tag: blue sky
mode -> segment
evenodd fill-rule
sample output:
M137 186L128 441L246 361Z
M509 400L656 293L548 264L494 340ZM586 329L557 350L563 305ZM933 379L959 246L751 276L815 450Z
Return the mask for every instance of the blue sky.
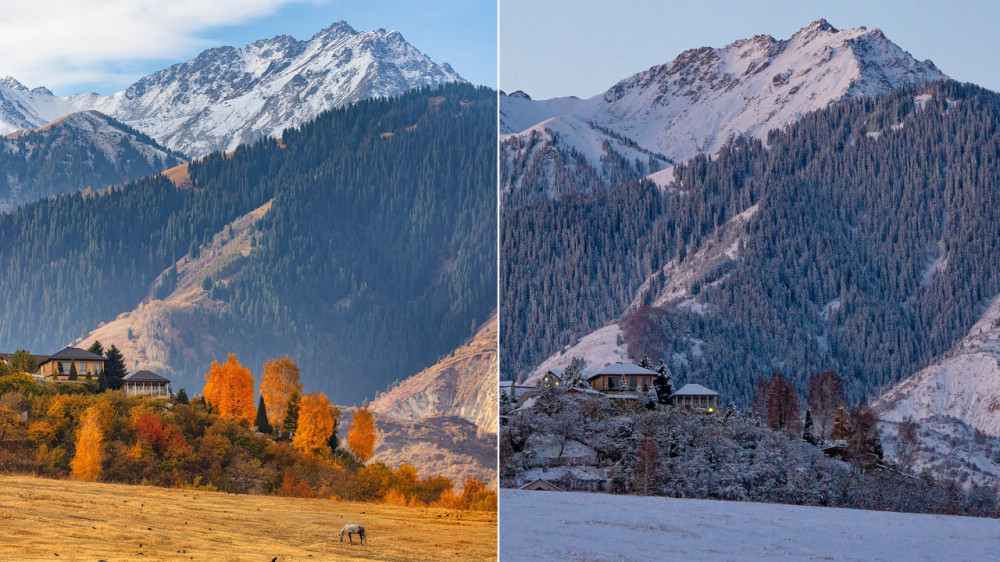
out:
M877 1L839 0L835 2L768 0L749 2L710 0L692 1L658 0L500 0L500 88L509 92L520 88L536 99L570 95L589 97L602 92L621 79L652 66L668 62L685 50L702 46L720 47L738 39L766 33L783 40L815 19L824 18L837 28L880 27L889 39L920 60L929 59L952 78L1000 91L1000 47L996 38L1000 15L1000 2L977 0L950 2L942 0Z
M360 0L135 0L0 0L0 76L9 74L29 87L46 86L58 95L95 91L104 95L125 88L140 77L178 62L189 60L206 48L223 45L241 46L259 39L287 34L299 39L307 39L336 21L344 20L360 31L382 28L399 30L407 40L437 63L450 62L457 72L472 83L496 87L497 9L495 2L452 0L382 0L375 2Z

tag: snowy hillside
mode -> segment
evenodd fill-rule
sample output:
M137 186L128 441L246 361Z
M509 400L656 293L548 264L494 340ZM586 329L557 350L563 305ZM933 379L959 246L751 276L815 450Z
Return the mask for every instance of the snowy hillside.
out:
M549 492L500 490L500 560L775 560L984 560L994 558L1000 535L1000 525L992 519L737 502L610 495L575 492Z
M394 95L416 87L462 80L448 64L438 65L405 41L399 32L382 30L359 32L340 21L304 42L285 35L239 47L220 47L207 50L194 59L144 77L127 89L105 97L92 94L58 97L42 87L30 91L11 78L0 79L0 133L35 127L76 111L96 109L142 131L168 147L196 158L216 150L227 151L265 135L279 135L284 128L300 125L326 110L369 97Z
M939 416L952 417L988 435L1000 437L1000 296L998 296L979 320L959 342L939 360L888 390L873 402L873 407L884 421L899 422L908 417L917 421Z
M704 47L687 51L672 61L624 79L604 93L585 100L570 98L534 101L524 95L500 97L501 133L512 168L502 188L507 199L519 204L525 201L521 189L540 191L534 183L523 181L532 165L531 154L523 154L524 137L546 130L558 136L545 142L561 151L581 155L603 173L604 188L616 177L607 173L608 159L623 158L637 175L654 173L666 163L685 161L700 153L714 153L733 136L750 135L763 138L769 130L785 126L805 114L843 98L881 94L903 86L921 84L946 77L929 61L919 62L891 41L878 29L837 30L824 20L817 20L784 41L763 34L719 48ZM548 180L560 173L550 169Z

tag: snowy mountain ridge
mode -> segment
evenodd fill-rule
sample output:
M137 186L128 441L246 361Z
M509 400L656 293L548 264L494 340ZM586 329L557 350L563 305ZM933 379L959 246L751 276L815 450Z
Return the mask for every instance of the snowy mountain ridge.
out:
M502 189L506 197L523 188L524 169L532 167L532 155L523 153L524 138L547 130L551 136L543 142L565 152L576 152L600 171L612 150L630 162L638 156L650 165L637 164L634 171L642 176L655 172L666 163L685 161L700 153L714 153L734 136L747 135L763 138L771 129L784 127L809 112L844 98L878 95L901 87L922 84L947 77L929 61L918 61L875 28L838 30L821 18L784 40L777 40L767 34L740 40L721 48L704 47L685 51L672 61L626 78L603 93L588 99L570 97L536 101L523 94L500 97L500 130L511 170ZM612 185L606 176L603 188Z
M8 212L21 205L39 199L87 187L97 189L159 172L187 161L184 155L165 148L149 137L96 110L89 110L70 114L38 128L26 129L0 137L0 168L5 172L0 179L0 212Z
M70 113L95 109L146 133L167 147L196 158L217 150L230 151L241 143L251 142L265 135L278 136L285 128L297 126L325 111L365 98L396 95L413 88L463 80L447 63L438 65L407 42L398 31L379 30L358 32L341 20L303 42L286 35L260 41L241 47L218 47L204 51L195 58L144 77L126 89L104 97L93 93L58 97L42 87L30 90L10 77L0 78L0 134L37 127Z

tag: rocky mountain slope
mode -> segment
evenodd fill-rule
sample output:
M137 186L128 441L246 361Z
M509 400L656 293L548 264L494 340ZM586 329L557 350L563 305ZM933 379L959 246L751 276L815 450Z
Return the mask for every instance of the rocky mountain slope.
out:
M996 297L982 316L954 347L930 365L881 394L872 404L883 420L900 423L907 418L918 421L940 416L954 418L986 434L1000 437L1000 297Z
M0 138L0 188L0 212L8 211L19 205L42 198L83 188L102 189L110 184L121 183L158 172L187 161L184 155L163 147L151 138L98 111L91 110L71 114L37 128L20 130Z
M176 388L188 387L189 394L198 394L201 381L196 377L180 380L175 367L184 360L204 356L224 356L227 350L218 348L216 341L203 321L199 321L196 312L200 309L215 310L225 307L225 300L211 298L213 294L202 285L206 277L211 277L213 286L224 290L246 262L251 250L255 227L271 208L272 202L268 202L229 224L194 255L189 254L174 263L156 278L142 302L133 310L120 314L111 322L102 323L85 337L74 342L73 346L87 348L95 341L115 343L127 360L127 366L132 372L143 369L151 370L174 380Z
M10 77L0 79L0 134L38 126L73 112L96 109L151 136L163 145L196 158L217 150L227 151L265 135L279 136L283 129L303 124L326 110L370 97L395 95L416 87L463 81L448 64L436 64L410 44L397 31L356 31L344 22L338 22L304 42L284 35L237 48L227 46L207 50L194 59L170 67L143 78L124 90L107 96L84 94L59 97L42 87L29 90Z
M483 431L473 423L463 418L454 416L433 416L412 420L407 420L375 413L373 417L378 435L372 462L384 462L387 466L396 467L404 463L414 466L421 477L442 476L450 478L459 490L467 478L476 478L484 482L491 489L497 489L497 451L496 434ZM353 418L354 408L343 408L338 423L338 435L342 441L346 440Z
M770 130L788 125L807 113L840 99L882 94L903 86L918 85L946 77L929 61L918 61L888 39L878 28L838 30L824 20L817 20L783 41L763 34L719 48L702 47L684 52L674 60L626 78L599 95L586 99L569 98L535 101L523 94L500 97L501 131L506 158L502 160L502 194L506 204L517 206L549 198L606 188L623 180L652 174L676 162L683 162L698 154L713 154L731 138L746 135L763 139Z
M412 420L433 416L457 416L470 421L486 432L497 433L498 404L496 392L497 366L497 318L496 313L482 326L472 339L432 366L405 380L372 402L371 407L373 411L388 417Z

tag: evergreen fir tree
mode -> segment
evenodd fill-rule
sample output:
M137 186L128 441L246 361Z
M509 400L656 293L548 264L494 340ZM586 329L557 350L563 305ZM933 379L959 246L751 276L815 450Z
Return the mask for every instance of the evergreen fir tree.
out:
M185 389L181 388L175 395L174 399L175 403L180 404L189 404L189 399Z
M669 398L675 391L673 384L672 377L663 360L661 359L656 370L658 374L654 379L654 385L659 403L664 405L669 404Z
M331 451L331 455L335 455L339 447L339 439L338 434L339 424L339 420L335 420L334 425L333 431L328 441L328 445Z
M581 364L574 357L574 359L564 372L564 384L567 389L577 388L580 389L585 389L590 387L589 385L582 375Z
M659 403L657 390L655 384L650 387L649 391L646 397L646 408L650 410L655 410Z
M108 388L108 380L104 372L105 371L98 371L97 378L98 384L98 388L99 392L105 392Z
M293 434L297 428L299 405L300 395L296 392L290 396L288 403L286 416L282 425L284 431L289 434Z
M87 350L92 353L103 356L104 354L104 350L102 345L99 340L95 340Z
M803 439L807 442L813 445L818 445L818 440L814 433L812 413L810 409L807 409L805 419L804 426Z
M269 423L266 408L263 397L261 396L258 403L255 421L255 425L260 432L266 434L271 434L272 429Z
M640 362L638 366L648 370L652 370L652 365L650 360L648 356L644 356Z
M737 412L734 402L730 401L727 406L724 413L724 422L728 422Z
M73 381L78 380L78 373L75 362L70 362L70 367L68 376L68 380Z
M117 390L123 387L123 380L128 374L123 357L121 353L113 343L106 353L107 360L105 363L105 375L107 379L108 388L112 390Z

